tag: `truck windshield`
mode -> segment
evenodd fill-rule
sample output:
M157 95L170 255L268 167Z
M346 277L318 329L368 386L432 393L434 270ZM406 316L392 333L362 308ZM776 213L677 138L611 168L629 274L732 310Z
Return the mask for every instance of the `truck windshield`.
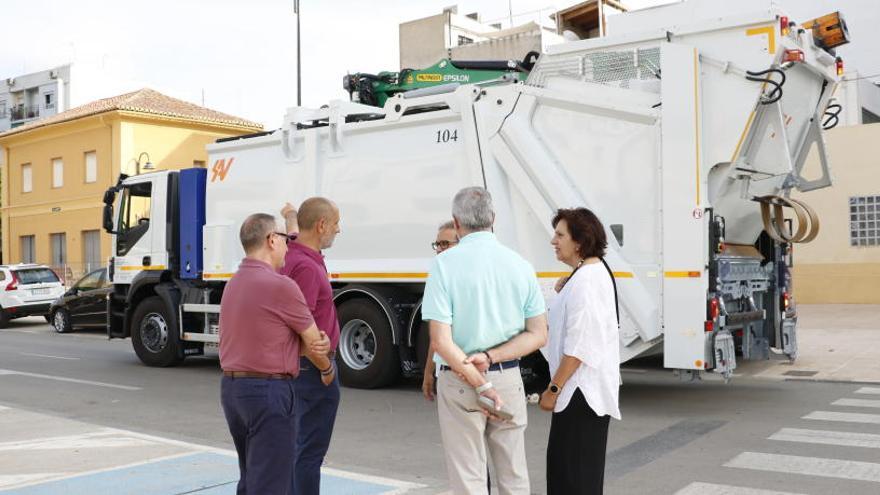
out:
M117 255L125 255L149 229L151 205L151 182L134 184L123 189L117 226Z

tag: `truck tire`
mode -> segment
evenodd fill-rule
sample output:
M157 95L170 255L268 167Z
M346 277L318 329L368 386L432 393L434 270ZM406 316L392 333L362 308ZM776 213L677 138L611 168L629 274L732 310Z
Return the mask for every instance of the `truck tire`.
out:
M11 320L10 316L9 315L3 308L0 308L0 329L8 327Z
M400 368L397 349L393 342L391 326L387 317L380 307L371 301L364 299L352 299L342 303L337 310L340 324L340 338L337 356L337 365L341 382L345 386L356 388L375 388L385 386L391 383L399 376Z
M174 325L174 319L168 312L165 304L159 296L152 296L141 301L134 313L131 325L131 338L133 347L140 360L148 366L161 367L173 366L180 363L184 357L179 339L178 332Z

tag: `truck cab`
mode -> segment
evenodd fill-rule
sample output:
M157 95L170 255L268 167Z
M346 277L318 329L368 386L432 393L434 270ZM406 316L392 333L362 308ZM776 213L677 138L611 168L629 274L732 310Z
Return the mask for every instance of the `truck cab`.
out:
M104 229L111 234L112 252L107 277L114 287L107 300L108 308L107 332L110 338L131 338L136 355L146 364L156 366L170 366L178 363L187 355L203 353L202 342L188 343L180 339L180 297L186 286L181 284L179 273L180 248L179 185L181 175L204 177L204 170L194 169L190 171L159 171L132 177L121 175L116 185L105 191L103 222Z

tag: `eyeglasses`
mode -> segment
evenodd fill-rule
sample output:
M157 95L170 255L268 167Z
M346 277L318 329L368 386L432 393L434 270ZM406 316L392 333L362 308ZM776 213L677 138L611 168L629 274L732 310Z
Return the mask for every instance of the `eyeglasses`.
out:
M284 237L286 242L292 241L296 239L296 234L289 234L278 232L273 232L266 237L270 239L272 235L277 235L281 237Z
M436 252L440 252L458 244L458 241L451 241L443 240L441 241L436 241L431 244L432 249Z

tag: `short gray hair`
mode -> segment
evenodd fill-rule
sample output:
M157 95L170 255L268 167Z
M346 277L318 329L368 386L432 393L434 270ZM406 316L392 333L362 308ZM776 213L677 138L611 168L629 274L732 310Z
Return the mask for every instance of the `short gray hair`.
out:
M247 217L242 224L240 230L240 239L242 246L247 254L252 253L262 245L266 238L274 232L277 227L275 218L271 215L264 213L256 213Z
M455 228L453 219L449 221L444 222L438 226L438 232L446 230L454 230Z
M453 216L463 228L472 231L488 230L492 227L495 218L495 214L490 193L485 188L479 187L469 187L461 190L454 196L452 211Z

